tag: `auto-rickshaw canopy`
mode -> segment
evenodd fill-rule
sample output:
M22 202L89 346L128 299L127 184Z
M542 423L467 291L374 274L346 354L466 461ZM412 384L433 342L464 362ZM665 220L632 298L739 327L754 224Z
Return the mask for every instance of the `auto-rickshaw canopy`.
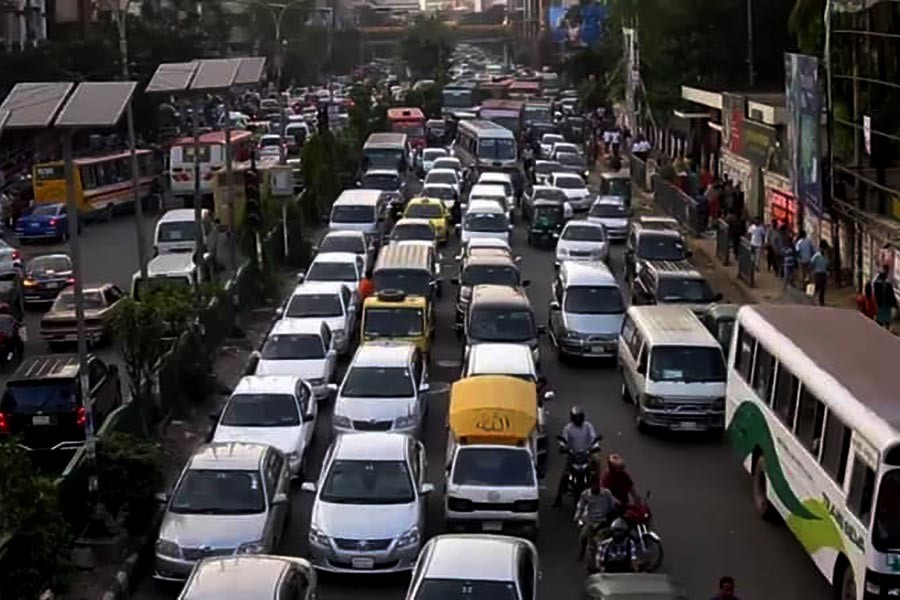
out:
M479 376L462 379L454 383L451 389L449 412L449 423L451 431L456 440L463 444L486 443L516 445L525 442L534 434L537 422L536 387L534 383L507 376Z

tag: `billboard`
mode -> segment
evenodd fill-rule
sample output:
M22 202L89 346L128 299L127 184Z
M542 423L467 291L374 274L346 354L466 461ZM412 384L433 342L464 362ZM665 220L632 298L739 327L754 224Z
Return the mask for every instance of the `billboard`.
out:
M785 53L786 93L788 113L787 135L790 158L790 172L795 198L816 215L822 215L822 174L820 145L822 105L818 74L818 59L814 56Z
M548 8L548 20L555 42L577 48L595 45L601 40L602 24L606 15L606 7L594 2L588 3L564 4L560 6L552 6Z

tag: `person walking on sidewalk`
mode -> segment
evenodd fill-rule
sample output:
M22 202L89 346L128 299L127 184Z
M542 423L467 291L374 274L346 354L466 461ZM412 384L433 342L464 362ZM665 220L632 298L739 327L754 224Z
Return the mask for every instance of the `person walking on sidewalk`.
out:
M766 232L766 238L765 242L766 248L767 271L776 274L776 277L780 272L779 266L783 248L783 242L782 233L777 219L773 219L770 226Z
M885 264L872 284L872 289L876 307L876 314L875 318L877 323L884 328L889 329L893 318L894 311L899 306L896 297L892 284L888 277L890 270L889 265Z
M757 270L759 269L759 263L761 254L766 237L766 229L759 218L753 220L753 222L748 231L750 238L751 251L754 268Z
M784 247L782 259L784 282L784 289L795 285L796 272L797 268L797 258L795 249L789 238Z
M829 262L828 255L829 246L827 242L823 240L818 249L811 258L810 267L815 294L818 299L818 303L821 307L825 305L825 295L827 283Z
M800 269L801 276L800 281L801 286L805 286L810 280L810 266L813 254L815 253L815 245L808 236L805 230L801 229L799 232L797 241L795 245L795 249Z

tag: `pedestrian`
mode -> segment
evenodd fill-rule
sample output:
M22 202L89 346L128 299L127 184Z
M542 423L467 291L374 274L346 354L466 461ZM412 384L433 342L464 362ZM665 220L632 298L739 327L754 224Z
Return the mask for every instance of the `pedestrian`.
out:
M758 217L750 227L748 231L750 238L751 251L754 268L758 270L760 258L767 234L766 228Z
M735 260L737 260L739 253L741 240L743 233L743 227L740 221L736 215L730 213L726 215L726 220L728 228L728 233Z
M825 303L825 295L827 283L829 262L828 256L829 245L824 239L810 261L810 267L815 295L817 296L819 305L824 307Z
M890 266L885 264L872 284L873 292L876 308L876 322L884 328L889 329L892 321L894 310L898 308L898 304L892 283L889 279L890 270Z
M861 293L858 294L856 298L856 304L859 311L868 318L875 320L877 313L877 305L874 294L872 282L866 282Z
M721 207L722 183L720 180L716 179L707 191L709 208L709 213L712 219L715 220L719 219L721 215Z
M784 246L782 258L784 282L784 289L795 285L796 272L797 268L797 258L796 251L793 244L791 244L789 238Z
M725 575L719 579L718 593L710 600L739 600L735 593L735 581L733 577Z
M798 234L798 238L795 247L796 254L800 269L800 282L804 287L810 280L810 265L812 257L815 252L815 245L808 236L805 230L801 229Z
M781 255L783 242L782 237L782 233L777 219L773 219L769 228L766 233L766 238L765 242L767 262L767 271L775 273L777 277L779 273L779 259Z
M735 185L730 210L741 217L744 213L744 193L742 189L742 185L739 180Z
M374 294L375 290L372 269L370 266L366 271L364 278L361 281L359 285L359 290L360 302L364 302L366 298L367 298Z

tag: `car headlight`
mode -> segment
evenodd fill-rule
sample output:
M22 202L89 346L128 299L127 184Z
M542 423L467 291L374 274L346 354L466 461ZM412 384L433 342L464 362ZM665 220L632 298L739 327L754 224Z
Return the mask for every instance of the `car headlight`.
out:
M420 541L420 535L417 527L413 527L398 538L397 543L397 547L400 548L419 545Z
M352 427L352 423L350 418L342 415L334 414L332 417L332 421L333 427L344 428L348 428L348 429Z
M183 558L182 550L176 543L167 540L159 539L156 543L156 552L158 555L176 558Z
M265 552L265 545L263 541L259 540L259 541L248 542L240 545L237 550L236 554L260 554Z
M584 337L581 333L571 330L565 330L563 337L565 340L580 341Z
M415 426L418 422L418 415L414 414L406 416L399 417L394 420L394 428L399 429L411 427Z
M725 397L719 397L721 398L716 398L712 404L712 409L715 410L720 411L725 409Z
M313 526L311 526L309 532L308 540L311 545L324 546L330 546L330 538Z
M642 401L645 407L650 408L662 408L664 405L663 399L660 397L652 395L644 395Z

